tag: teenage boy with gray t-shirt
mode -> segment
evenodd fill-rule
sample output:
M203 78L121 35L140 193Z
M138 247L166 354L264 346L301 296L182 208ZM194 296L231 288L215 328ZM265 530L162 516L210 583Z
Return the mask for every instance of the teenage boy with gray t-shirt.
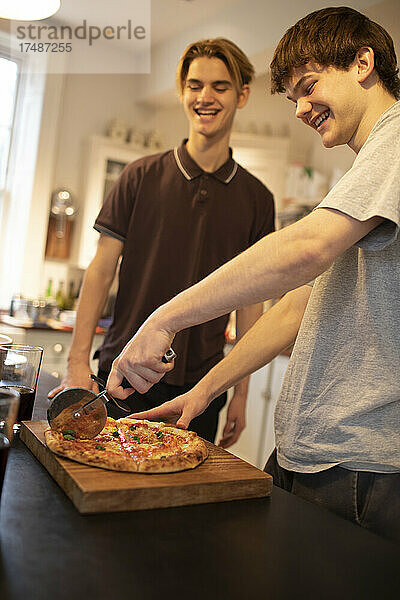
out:
M279 464L290 471L314 473L338 465L355 471L400 472L400 412L398 375L400 363L400 240L398 236L400 224L400 102L396 102L378 120L361 149L352 167L318 206L337 210L362 222L374 216L384 217L384 222L342 254L315 282L285 379L275 416L275 423Z
M214 317L230 309L263 299L284 296L271 310L264 314L233 350L188 393L145 414L141 417L175 421L179 427L186 427L220 393L245 374L268 362L298 336L276 411L276 448L265 469L274 475L274 483L381 534L400 541L400 393L396 375L400 372L400 250L398 241L400 197L400 83L393 43L386 30L351 8L341 7L316 10L287 31L278 45L271 66L272 92L284 92L296 105L296 116L319 133L325 148L346 144L358 155L353 166L316 209L300 221L266 237L203 280L165 304L147 320L116 361L108 382L109 391L122 399L124 395L120 385L123 374L140 385L140 370L144 367L159 377L172 368L159 363L177 331ZM305 284L316 278L313 288Z

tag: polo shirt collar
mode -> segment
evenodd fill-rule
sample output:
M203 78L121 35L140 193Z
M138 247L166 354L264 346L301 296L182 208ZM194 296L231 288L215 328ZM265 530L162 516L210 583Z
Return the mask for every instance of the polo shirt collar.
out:
M174 148L174 155L177 166L187 180L191 180L205 173L197 163L193 159L188 152L186 146L188 139L184 139L180 146ZM212 173L206 173L212 176L224 183L229 183L233 178L237 171L238 166L232 157L232 151L229 147L229 158L218 170Z

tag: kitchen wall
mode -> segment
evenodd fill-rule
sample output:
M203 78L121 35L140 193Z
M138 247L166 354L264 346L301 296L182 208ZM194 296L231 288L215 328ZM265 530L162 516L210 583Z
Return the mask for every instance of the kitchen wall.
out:
M81 220L84 197L87 150L90 137L94 135L105 135L110 122L116 118L129 124L143 123L143 109L135 104L136 79L131 75L65 75L63 81L63 87L56 126L57 130L57 138L54 148L54 163L51 186L47 191L47 203L49 208L51 192L58 188L66 188L71 192L77 211L73 226L73 242L71 255L76 254L75 249L82 233ZM43 293L49 279L53 279L53 286L57 287L59 281L66 281L72 278L78 283L83 274L75 270L70 261L50 259L42 263L40 272L35 279L36 287L34 294ZM37 257L28 252L26 260L30 266L25 268L37 271ZM43 238L42 256L44 252L45 237ZM59 76L49 75L50 80ZM47 219L43 226L47 230Z

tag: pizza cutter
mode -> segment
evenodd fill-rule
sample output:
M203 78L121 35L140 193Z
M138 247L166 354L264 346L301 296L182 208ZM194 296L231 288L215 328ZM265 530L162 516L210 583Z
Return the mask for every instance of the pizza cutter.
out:
M109 398L106 399L106 391L104 390L97 395L90 390L78 387L63 390L56 395L47 411L47 419L50 425L51 429L60 431L66 435L70 435L74 438L92 439L101 432L105 425L107 417L107 410L105 404Z
M110 401L114 402L118 408L127 413L131 413L131 408L121 401L116 399L109 394L105 389L97 395L90 390L78 387L61 390L54 398L47 412L47 419L52 429L63 432L65 436L71 435L74 438L91 439L100 433L106 424L107 416L106 402ZM162 358L162 362L170 362L177 356L171 347ZM92 374L91 378L105 388L105 382L99 378ZM130 386L129 382L125 378L122 383L123 387Z

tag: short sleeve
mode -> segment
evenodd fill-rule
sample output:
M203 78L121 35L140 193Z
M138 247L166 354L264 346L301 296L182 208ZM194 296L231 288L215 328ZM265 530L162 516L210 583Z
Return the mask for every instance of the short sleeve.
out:
M105 201L95 221L94 228L101 233L105 233L125 243L133 209L138 185L140 177L140 168L135 162L128 165L123 171L115 183Z
M338 210L360 221L364 221L376 216L384 217L385 221L368 234L357 243L359 247L370 250L379 250L389 245L398 237L400 222L400 103L398 102L381 116L357 156L352 167L341 179L316 208L330 208Z

